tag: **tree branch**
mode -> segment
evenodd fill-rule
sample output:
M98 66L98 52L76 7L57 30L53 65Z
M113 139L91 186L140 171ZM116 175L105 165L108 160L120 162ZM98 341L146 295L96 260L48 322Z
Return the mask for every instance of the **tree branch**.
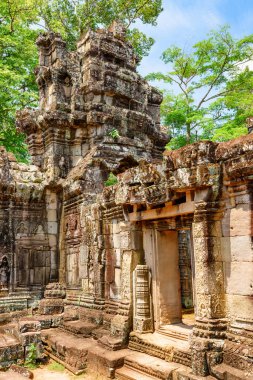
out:
M212 82L208 90L204 96L203 96L198 105L196 109L199 110L202 104L207 101L206 99L208 95L209 95L213 88L215 84L220 77L224 72L224 68L227 62L230 52L231 51L228 51L223 62L222 66L220 71L216 77Z
M146 0L145 2L138 7L136 9L134 14L129 20L128 25L127 23L127 28L129 28L133 21L137 16L139 11L145 7L150 1L151 0Z

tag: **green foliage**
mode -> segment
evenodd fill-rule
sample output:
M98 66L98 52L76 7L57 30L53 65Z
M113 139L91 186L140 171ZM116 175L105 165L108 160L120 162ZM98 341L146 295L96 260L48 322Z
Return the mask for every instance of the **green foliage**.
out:
M31 343L28 347L28 354L26 356L24 366L28 368L32 369L37 367L37 360L38 358L37 347L35 343Z
M117 177L111 172L110 173L107 180L104 183L106 187L114 185L118 183Z
M15 112L26 107L36 107L38 103L38 93L34 73L34 69L38 61L37 49L35 45L36 38L41 31L47 30L61 33L71 49L75 49L77 40L81 33L86 32L89 28L94 29L108 26L116 19L124 23L127 28L133 25L137 20L154 25L159 14L162 10L161 0L148 1L144 0L23 0L1 0L0 5L0 143L15 154L19 160L26 161L28 157L27 150L24 140L24 136L15 130ZM154 41L135 28L127 32L128 40L132 42L137 54L141 57L147 54Z
M162 0L147 1L147 0L56 0L37 0L39 14L45 25L48 30L56 31L61 33L63 37L68 43L70 48L75 48L75 44L80 35L90 29L95 29L101 27L107 27L115 20L122 22L128 28L138 20L145 24L149 24L156 25L156 20L162 9ZM129 39L133 44L140 57L147 54L153 43L152 39L147 37L137 29L133 29L128 32Z
M137 28L132 28L134 29L128 29L127 32L127 36L129 41L132 45L138 57L141 58L148 55L151 48L154 43L155 42L153 38L149 37L147 37L144 33L140 32Z
M33 3L28 0L12 0L10 1L4 0L0 2L0 12L1 16L0 25L0 145L4 145L8 150L14 152L20 160L27 160L27 151L23 136L15 128L15 116L16 110L29 106L36 106L38 97L37 92L37 88L33 72L38 59L36 47L34 43L38 32L31 28L32 21L36 19Z
M24 162L28 162L29 160L29 154L28 156L27 146L25 142L25 136L21 133L15 128L15 122L14 117L10 117L10 121L9 123L5 122L8 120L6 114L6 120L4 120L4 124L0 127L0 145L4 145L7 151L13 152L18 160L19 161Z
M113 137L111 138L116 139L120 137L119 131L115 128L114 128L108 132L108 136Z
M223 27L219 30L211 32L206 39L194 45L191 52L187 53L178 47L172 46L163 53L162 59L169 67L168 74L158 73L152 73L146 78L152 80L159 80L172 86L174 91L165 91L161 112L163 123L168 126L172 139L167 147L174 149L189 143L203 139L210 139L214 141L225 141L247 133L246 118L253 115L253 72L248 69L247 64L253 57L253 34L240 40L233 39L227 27Z

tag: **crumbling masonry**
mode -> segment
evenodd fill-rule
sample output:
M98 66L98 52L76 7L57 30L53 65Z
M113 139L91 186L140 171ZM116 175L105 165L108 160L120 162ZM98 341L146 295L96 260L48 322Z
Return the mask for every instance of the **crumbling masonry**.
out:
M40 97L39 110L25 109L17 115L17 125L27 136L32 165L17 163L14 157L2 149L0 157L0 309L0 355L2 368L24 357L24 349L32 342L43 345L46 352L77 374L87 368L117 379L155 379L194 380L203 378L226 380L253 379L253 253L252 248L253 134L227 143L200 142L171 152L163 152L168 136L161 131L159 112L162 95L139 76L136 70L136 58L121 26L115 24L108 30L89 31L80 41L76 52L68 52L64 41L56 34L42 35L37 41L40 57L36 74ZM104 184L111 172L118 176L118 184L106 188Z

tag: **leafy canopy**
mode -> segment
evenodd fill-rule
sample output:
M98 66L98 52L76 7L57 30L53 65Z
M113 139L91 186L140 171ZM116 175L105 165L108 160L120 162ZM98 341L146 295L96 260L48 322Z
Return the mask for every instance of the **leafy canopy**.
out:
M253 115L253 72L247 67L253 56L253 34L239 40L234 39L229 32L229 28L225 26L216 31L209 32L208 38L195 44L189 54L179 47L173 46L167 49L162 55L162 59L169 67L168 73L153 73L146 77L150 80L159 80L171 87L170 91L164 91L164 100L162 105L161 112L164 124L168 126L172 138L167 147L174 149L189 143L203 139L210 139L214 141L225 141L247 133L246 118Z
M15 153L18 158L24 160L27 155L27 151L23 136L15 128L15 114L16 110L29 106L37 106L37 89L33 72L35 66L37 62L37 51L34 42L38 33L30 26L36 16L33 1L23 0L4 0L0 2L0 145L4 145L7 149Z
M147 55L154 41L153 39L148 37L137 28L128 29L138 20L145 24L156 25L156 21L158 16L162 10L162 0L95 0L37 0L39 14L44 23L46 29L60 32L63 37L68 43L71 48L75 47L75 43L81 34L89 29L95 29L102 26L108 27L114 20L120 21L124 23L128 30L128 38L133 45L140 57Z
M162 10L162 0L82 0L0 0L0 145L4 145L8 150L14 152L17 158L24 161L28 158L27 150L24 140L24 136L15 129L15 116L16 110L26 107L37 107L38 93L34 73L34 69L38 61L38 56L35 41L39 33L46 30L60 33L67 42L70 49L74 49L77 40L81 34L91 28L106 27L110 25L114 19L124 22L127 27L131 26L138 20L144 23L155 25L157 17ZM133 45L137 53L141 57L147 54L154 41L145 35L137 28L131 27L128 31L128 38Z

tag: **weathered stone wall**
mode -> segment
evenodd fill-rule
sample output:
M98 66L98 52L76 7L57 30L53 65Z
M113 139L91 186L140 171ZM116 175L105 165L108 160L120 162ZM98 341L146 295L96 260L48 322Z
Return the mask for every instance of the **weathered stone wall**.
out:
M45 179L43 175L36 166L17 163L12 154L6 153L3 148L1 151L0 181L1 193L1 229L0 238L1 262L5 256L7 259L6 267L1 266L1 289L8 288L12 291L18 290L42 290L45 285L56 276L56 263L51 262L55 255L57 228L53 228L51 222L50 207L45 207L50 201L47 193L44 189L45 185ZM57 219L56 214L54 218L55 224ZM55 202L55 212L58 207Z

